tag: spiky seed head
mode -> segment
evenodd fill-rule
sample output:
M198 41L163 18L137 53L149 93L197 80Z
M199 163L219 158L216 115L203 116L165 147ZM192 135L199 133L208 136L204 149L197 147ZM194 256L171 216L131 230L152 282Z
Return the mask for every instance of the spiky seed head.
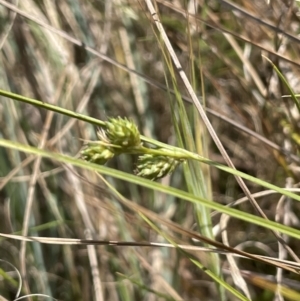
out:
M99 128L97 132L97 136L100 141L105 143L107 144L111 143L110 142L106 134L106 131L104 129L100 128Z
M140 134L138 129L136 125L131 121L126 118L123 118L120 117L116 118L110 118L105 124L106 126L105 135L110 142L112 144L124 147L125 148L133 147L137 147L141 145Z
M173 158L160 155L155 155L147 154L139 157L137 166L136 175L139 176L152 180L155 180L163 177L173 172L176 167L181 163L181 161Z
M105 164L108 160L114 157L114 153L108 148L103 145L95 144L89 144L81 151L81 155L84 160L90 162L95 163L101 165Z

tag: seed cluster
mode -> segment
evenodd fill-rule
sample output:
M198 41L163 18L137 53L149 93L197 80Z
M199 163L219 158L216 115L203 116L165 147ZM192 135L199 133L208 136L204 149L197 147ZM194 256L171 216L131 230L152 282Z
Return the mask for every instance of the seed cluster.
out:
M111 144L118 145L124 147L137 147L141 145L140 134L138 129L136 125L132 122L125 118L123 119L119 117L120 118L113 119L115 118L110 118L108 122L106 122L106 129L105 133L108 139L111 143Z
M155 155L147 154L139 157L138 160L137 168L136 173L137 175L151 180L155 180L163 177L173 172L176 167L181 163L179 160L165 156L159 155Z
M142 145L138 128L134 123L126 118L117 117L119 118L110 118L105 124L104 128L100 129L97 134L99 141L92 142L86 145L86 146L81 153L83 159L87 161L101 165L105 164L110 159L117 155L124 153L134 155L138 155L138 159L136 171L135 170L136 175L149 179L154 180L161 178L173 172L174 170L183 160L170 156L170 152L166 150L164 156L164 149L153 149L145 147ZM162 154L158 154L157 150L160 150Z

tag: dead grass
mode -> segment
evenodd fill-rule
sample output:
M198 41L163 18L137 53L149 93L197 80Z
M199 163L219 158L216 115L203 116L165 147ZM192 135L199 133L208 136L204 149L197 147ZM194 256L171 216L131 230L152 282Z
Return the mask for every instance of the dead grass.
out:
M4 28L0 38L1 52L0 85L2 89L30 97L103 120L110 116L125 116L136 121L142 134L169 144L176 144L170 104L176 96L164 86L171 79L149 14L144 3L136 1L37 1L23 0L15 3L23 14L6 8L0 0L0 24ZM299 114L290 98L281 98L288 92L270 65L261 55L266 55L277 65L297 94L299 85L299 9L295 1L264 0L254 1L166 1L160 0L156 2L164 28L189 79L194 76L194 89L210 111L209 117L220 139L237 169L282 187L297 188L300 177L298 165L299 133ZM60 300L219 300L219 295L211 279L182 253L173 248L47 245L2 239L0 243L0 258L14 265L21 273L23 281L22 295L33 293L46 294ZM0 148L0 232L35 236L69 238L90 238L105 241L165 242L164 238L153 230L137 213L136 209L128 208L114 196L94 173L73 168L48 159L39 159L10 150ZM3 138L74 156L78 155L84 140L96 140L96 129L90 124L0 97L0 133ZM165 194L109 178L109 182L126 198L158 215L163 220L176 222L183 229L198 231L192 205ZM278 281L299 292L299 276L270 266L259 262L242 259L237 261L239 269L245 279L253 300L282 300L274 285ZM291 259L281 248L270 231L232 218L225 223L230 246L252 253L283 259ZM297 202L272 194L257 199L261 208L270 219L298 228L300 207ZM212 168L211 177L214 201L227 204L244 196L232 175ZM16 280L16 274L7 264L0 262L0 296L5 300L15 300L17 286L7 275ZM133 159L122 156L109 163L110 167L131 173L136 163ZM182 169L178 169L173 175L162 180L163 184L186 190ZM188 237L164 225L164 233L183 245L197 244ZM221 266L224 278L229 283L233 283L227 257L221 255ZM223 158L213 143L209 141L209 158L224 163ZM218 214L213 216L217 240L225 243L225 234L217 230L222 220ZM178 89L185 99L188 112L192 103L178 76ZM210 257L204 252L192 252L195 257L206 266ZM257 214L247 201L236 207L250 213ZM286 237L287 244L297 252L299 241ZM271 144L243 131L241 126L260 135ZM261 186L247 183L252 193L261 192ZM53 32L36 21L44 22L60 32ZM238 123L234 125L219 118L218 114ZM201 71L204 78L204 95L201 89ZM229 293L226 300L237 300Z

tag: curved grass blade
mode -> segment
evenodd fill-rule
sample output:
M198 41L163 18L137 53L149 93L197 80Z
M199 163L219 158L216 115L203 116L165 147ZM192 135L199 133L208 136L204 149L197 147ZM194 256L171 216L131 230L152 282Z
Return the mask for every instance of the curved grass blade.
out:
M231 216L259 226L286 234L297 239L300 239L300 231L294 228L283 225L242 211L222 205L218 203L198 197L196 197L191 194L172 187L168 187L158 183L145 179L114 169L87 162L64 155L49 152L26 145L23 145L16 142L0 139L0 146L18 150L27 153L32 154L46 158L50 158L59 162L71 164L78 167L93 171L96 171L108 176L114 177L125 181L151 189L172 195L178 198L197 204L201 204L211 209L227 214ZM268 183L261 180L259 181L264 187L269 188L294 199L300 201L300 196ZM254 177L239 172L239 173L256 182Z
M297 108L300 113L300 103L297 97L292 88L286 79L277 67L270 59L263 55L262 55L272 66L275 71L279 77L285 85L289 91L290 93L290 95L294 102L297 107Z

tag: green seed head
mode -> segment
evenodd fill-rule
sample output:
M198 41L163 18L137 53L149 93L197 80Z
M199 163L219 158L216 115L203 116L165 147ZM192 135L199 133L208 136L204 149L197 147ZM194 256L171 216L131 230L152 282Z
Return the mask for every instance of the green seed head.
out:
M114 153L108 148L102 145L96 144L90 144L80 152L83 159L89 162L95 163L101 165L105 164L108 160L114 157Z
M147 154L139 157L137 166L136 175L139 176L152 180L155 180L163 177L173 172L176 167L181 163L181 161L173 158L160 155L153 155Z
M123 119L119 117L117 118L110 118L105 124L106 126L105 135L110 142L112 144L124 147L125 148L133 147L137 147L141 145L140 134L138 129L136 125L132 122L125 118Z

